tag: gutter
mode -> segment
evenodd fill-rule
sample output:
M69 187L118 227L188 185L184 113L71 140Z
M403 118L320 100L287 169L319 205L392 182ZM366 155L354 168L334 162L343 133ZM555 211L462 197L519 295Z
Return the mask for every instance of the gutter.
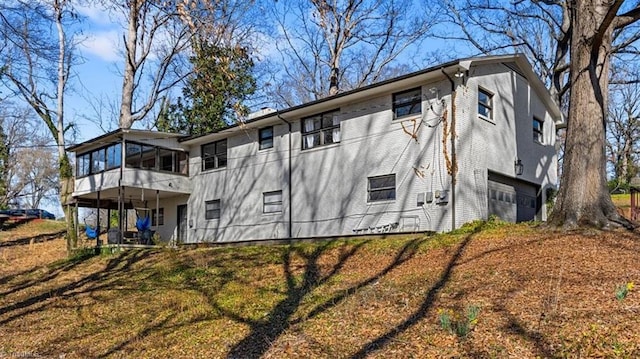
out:
M292 222L293 218L292 209L292 123L281 116L279 109L276 113L277 117L288 125L288 186L289 184L288 193L288 218L288 238L292 240Z

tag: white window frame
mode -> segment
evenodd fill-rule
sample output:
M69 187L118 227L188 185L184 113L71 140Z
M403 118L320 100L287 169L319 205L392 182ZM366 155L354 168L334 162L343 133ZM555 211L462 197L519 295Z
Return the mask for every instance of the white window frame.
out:
M340 142L341 130L341 125L339 115L339 109L336 109L301 119L302 133L302 150L338 143ZM316 126L318 120L320 127Z
M203 171L215 169L222 168L227 166L228 156L228 144L227 139L221 140L205 144L201 146L202 168ZM204 148L208 146L213 146L214 150L214 153L206 157ZM209 158L213 158L213 166L207 166L206 163ZM219 148L224 142L225 148L224 152L220 151Z
M275 127L272 126L268 127L262 128L258 130L259 150L269 149L274 147L274 128ZM263 132L264 133L268 131L270 131L270 136L263 136Z
M537 117L533 117L532 125L533 129L533 138L534 142L541 144L545 143L544 142L544 122L538 118ZM540 126L536 126L537 123Z
M494 120L494 103L493 99L494 95L493 93L483 88L479 87L478 90L478 117L492 121ZM487 101L484 101L480 98L483 94L487 99Z
M221 200L219 199L213 199L215 200L211 200L205 201L205 219L209 220L218 219L221 217ZM214 208L209 208L210 204Z
M395 201L397 196L396 179L395 173L393 174L382 175L369 177L367 179L367 202L369 203L387 201ZM393 185L388 185L372 187L376 180L389 180L392 178L393 180ZM378 198L377 194L381 193L390 191L391 196L386 196Z
M164 208L162 207L158 209L157 224L156 221L156 209L154 208L151 209L151 225L154 226L163 226L164 224Z
M281 213L283 210L283 204L282 189L277 191L263 192L263 214Z
M408 118L409 117L418 116L422 114L422 87L417 87L411 89L400 92L394 93L392 101L393 118L396 119ZM407 107L409 108L409 112L398 116L398 109L406 108Z

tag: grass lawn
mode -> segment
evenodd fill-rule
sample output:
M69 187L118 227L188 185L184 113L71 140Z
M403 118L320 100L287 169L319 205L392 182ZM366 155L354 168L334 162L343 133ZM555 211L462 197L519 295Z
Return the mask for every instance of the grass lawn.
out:
M133 250L112 254L64 259L64 241L60 239L29 244L0 236L0 358L29 354L57 358L206 358L443 358L640 357L640 294L630 283L640 281L640 235L626 231L557 233L528 223L519 225L487 223L446 235L366 238L285 245L233 247L186 250Z

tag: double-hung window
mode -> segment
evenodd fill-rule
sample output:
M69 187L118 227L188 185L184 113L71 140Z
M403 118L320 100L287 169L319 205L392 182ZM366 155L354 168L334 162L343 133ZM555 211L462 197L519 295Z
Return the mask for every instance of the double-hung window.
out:
M263 213L275 213L282 212L282 190L278 191L267 192L263 193Z
M542 144L543 142L543 122L539 119L534 117L533 120L533 140L538 143Z
M421 114L422 108L422 99L421 88L415 88L413 89L393 94L393 107L394 119L397 119L413 115L417 115Z
M205 219L218 219L220 218L221 210L221 204L220 199L215 200L206 201L205 204Z
M156 209L152 209L151 212L151 216L152 226L164 225L164 208L159 208L156 216Z
M309 149L318 146L326 145L340 142L340 129L339 110L335 110L317 115L302 119L302 130L303 140L302 149Z
M223 140L203 145L202 145L201 149L202 157L202 169L205 170L218 168L225 167L227 163L227 140L225 139Z
M493 94L479 87L478 92L478 115L486 119L493 120Z
M273 127L267 127L259 130L259 149L261 150L271 148L273 147Z
M395 174L386 175L371 177L368 178L368 202L385 201L395 200L396 196L396 183Z

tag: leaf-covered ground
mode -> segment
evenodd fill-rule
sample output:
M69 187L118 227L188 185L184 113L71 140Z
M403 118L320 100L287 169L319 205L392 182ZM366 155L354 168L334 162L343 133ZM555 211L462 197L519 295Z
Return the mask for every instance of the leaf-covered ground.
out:
M136 250L63 260L65 247L63 239L27 242L0 235L0 356L37 355L42 357L91 358L429 358L640 357L640 331L638 327L640 294L631 284L640 282L640 235L623 231L559 233L530 225L498 225L490 223L451 235L367 238L286 245L215 248L188 250Z

